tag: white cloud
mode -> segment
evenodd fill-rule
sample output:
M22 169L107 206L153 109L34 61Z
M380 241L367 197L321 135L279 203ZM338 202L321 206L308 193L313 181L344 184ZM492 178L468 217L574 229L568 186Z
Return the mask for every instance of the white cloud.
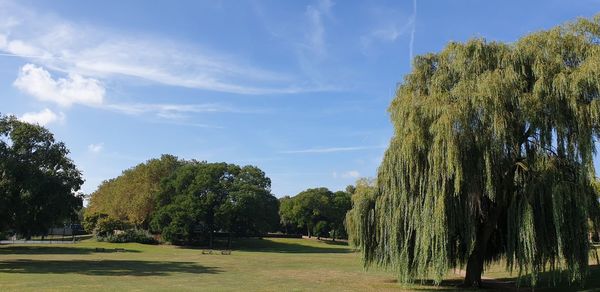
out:
M37 124L44 126L54 122L59 122L64 120L64 114L62 113L57 114L47 108L39 112L28 112L23 114L19 119L20 120L28 123Z
M91 78L87 78L75 73L69 74L67 78L61 78L55 79L44 68L31 64L27 64L21 68L18 78L13 82L14 86L26 93L31 95L40 100L52 102L64 107L68 107L75 103L87 105L101 105L104 99L105 89L98 80Z
M21 57L49 69L99 79L117 77L132 77L167 85L241 94L288 94L301 92L330 90L324 86L312 86L304 81L297 81L293 75L259 68L245 62L243 56L234 56L185 43L154 36L130 34L72 23L54 16L40 15L29 9L24 9L14 4L0 3L0 19L14 17L19 19L8 24L0 23L0 53ZM330 2L321 0L321 4L315 7L318 20ZM318 46L320 40L317 21L317 36L314 40Z
M102 151L104 145L103 143L99 143L97 144L92 144L88 145L88 150L93 153L98 153Z
M376 149L385 148L385 146L359 146L357 147L342 147L320 148L311 148L307 149L295 150L280 151L280 153L289 154L315 153L325 153L340 152L355 151L372 149Z

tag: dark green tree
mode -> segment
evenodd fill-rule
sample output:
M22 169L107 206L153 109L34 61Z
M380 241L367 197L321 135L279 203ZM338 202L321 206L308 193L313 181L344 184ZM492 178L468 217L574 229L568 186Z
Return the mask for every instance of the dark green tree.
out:
M52 133L43 127L22 122L13 117L0 116L0 230L10 229L26 238L36 235L44 235L49 228L72 220L77 221L77 212L82 206L82 196L76 194L83 182L80 171L76 167L72 160L68 158L69 151L62 142L56 142Z
M347 212L350 210L352 205L351 200L351 193L344 191L336 191L331 198L331 207L330 212L328 216L329 225L331 230L331 236L334 242L336 238L343 238L347 237L347 234L344 223L346 216Z
M163 181L158 198L158 208L152 220L153 229L161 233L166 240L176 243L186 243L206 239L212 247L214 231L222 231L239 235L258 234L270 231L276 227L279 220L278 215L278 201L270 192L270 179L258 168L251 166L240 167L234 164L220 163L212 163L192 161L187 163L181 167L169 178Z
M598 222L592 215L599 206L591 182L594 177L593 156L596 141L600 136L600 17L583 19L546 31L530 34L513 43L507 44L476 39L463 43L450 43L442 52L415 57L411 74L406 76L389 108L395 131L378 172L375 204L370 208L363 208L358 235L366 265L375 264L395 269L401 282L433 277L438 283L450 268L466 268L465 286L480 286L484 264L505 258L508 270L516 270L519 276L530 274L531 284L535 285L541 271L564 272L570 282L582 282L588 273L588 222Z
M310 237L314 234L320 236L329 231L327 224L322 223L318 226L316 225L321 221L327 222L331 209L331 198L333 197L333 193L326 188L312 188L304 191L293 197L294 203L292 212L294 220L299 228L303 228L307 232L307 236ZM318 227L317 230L314 229Z

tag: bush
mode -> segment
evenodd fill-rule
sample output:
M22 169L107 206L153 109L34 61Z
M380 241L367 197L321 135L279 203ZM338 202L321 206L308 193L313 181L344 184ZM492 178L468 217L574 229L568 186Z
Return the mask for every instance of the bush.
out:
M109 217L102 217L97 220L94 231L97 237L105 237L113 234L115 230L126 230L131 228L130 224L124 221L123 221Z
M97 241L102 241L114 243L123 243L134 242L144 244L158 244L158 241L147 231L139 229L129 229L118 233L108 234L104 236L97 236Z
M97 213L91 213L85 212L82 224L85 231L89 234L94 233L97 224L99 220L103 218L107 218L108 216L107 214Z

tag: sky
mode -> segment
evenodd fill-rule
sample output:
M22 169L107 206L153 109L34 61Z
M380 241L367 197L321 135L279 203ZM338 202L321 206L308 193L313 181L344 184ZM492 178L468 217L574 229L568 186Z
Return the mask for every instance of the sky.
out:
M118 176L123 170L167 152L181 158L259 166L272 181L272 192L277 196L294 195L307 188L322 187L339 190L363 177L374 177L393 131L387 111L396 87L410 70L412 58L416 55L440 51L449 41L463 41L476 37L494 41L511 42L528 33L549 28L579 17L591 17L600 10L600 0L531 1L348 1L322 0L300 1L148 1L138 0L116 1L10 1L0 0L0 113L14 115L22 120L46 126L71 150L70 156L81 170L86 181L82 188L83 193L92 193L102 181Z

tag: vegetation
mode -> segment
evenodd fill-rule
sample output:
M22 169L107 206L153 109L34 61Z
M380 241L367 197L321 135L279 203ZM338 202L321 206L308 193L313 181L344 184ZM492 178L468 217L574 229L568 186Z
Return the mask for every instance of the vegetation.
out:
M529 281L534 286L542 271L550 271L558 277L561 270L569 282L583 282L588 274L588 221L598 225L598 200L591 182L595 176L592 158L596 139L600 138L600 83L598 73L600 66L600 16L590 20L585 19L546 31L530 34L511 44L505 44L476 39L463 43L451 43L440 53L415 57L413 71L406 76L389 108L395 132L378 172L375 204L360 210L358 234L366 265L377 265L393 268L403 282L432 277L439 283L450 268L466 267L465 286L480 286L484 264L505 258L507 270L514 270L521 276L530 273Z
M340 191L334 193L326 188L316 188L306 190L293 197L285 197L281 199L279 212L282 225L287 228L292 227L296 227L310 237L317 234L317 237L328 236L335 238L345 237L346 233L344 225L344 220L346 212L351 208L351 193Z
M374 214L373 211L375 204L376 185L374 180L363 178L357 181L353 190L353 194L351 199L352 209L346 213L345 224L348 235L349 243L356 248L363 248L370 245L366 242L361 242L365 240L370 240L370 238L361 237L361 235L369 232L360 228L368 228L369 226L368 222L372 222Z
M165 240L178 244L208 240L210 246L213 242L213 235L215 231L225 231L232 235L254 235L277 229L278 217L277 218L278 201L270 192L271 180L259 169L252 166L240 167L236 165L223 163L212 163L192 161L179 168L172 176L163 182L162 189L158 196L158 208L152 222L153 229L161 234Z
M98 241L102 241L114 243L131 243L152 244L156 244L160 243L147 231L141 229L129 228L116 233L113 232L105 234L104 236L97 236Z
M82 206L82 196L75 194L83 183L80 172L68 156L69 151L62 142L57 142L49 131L42 127L18 121L15 117L0 116L0 232L10 230L26 238L36 235L44 235L50 227L56 226L77 218L77 212Z
M156 197L160 189L160 184L162 180L172 175L184 162L171 155L163 155L158 159L152 159L124 171L119 177L104 181L90 197L89 203L86 213L87 217L93 218L103 214L119 220L126 221L136 226L143 228L148 228L152 213L154 212L156 205Z

